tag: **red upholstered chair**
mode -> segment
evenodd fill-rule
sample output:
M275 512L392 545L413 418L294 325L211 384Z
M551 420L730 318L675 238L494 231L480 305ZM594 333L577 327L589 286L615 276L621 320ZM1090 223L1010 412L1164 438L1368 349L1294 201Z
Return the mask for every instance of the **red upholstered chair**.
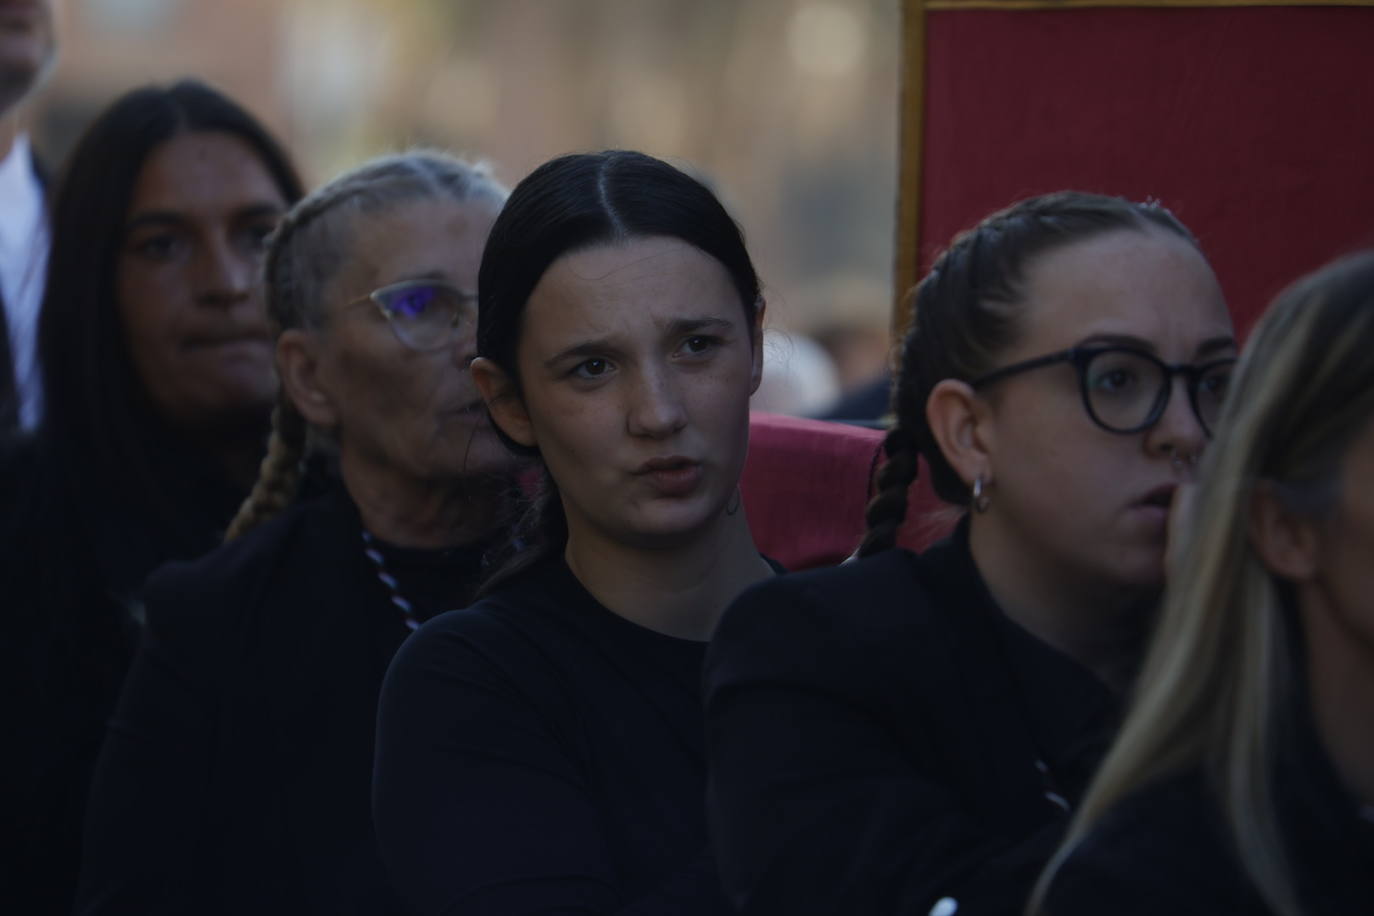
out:
M839 563L854 551L865 529L864 510L873 492L873 482L881 456L882 431L828 422L757 413L751 416L750 450L741 482L744 506L759 550L794 571ZM923 473L911 491L907 522L898 543L917 550L945 533L956 515L941 507Z
M1015 199L1066 188L1161 200L1194 230L1217 272L1242 334L1282 286L1340 254L1374 242L1374 124L1369 111L1374 92L1374 0L1341 0L1337 3L1219 0L904 0L901 169L896 288L899 296L915 282L954 233Z

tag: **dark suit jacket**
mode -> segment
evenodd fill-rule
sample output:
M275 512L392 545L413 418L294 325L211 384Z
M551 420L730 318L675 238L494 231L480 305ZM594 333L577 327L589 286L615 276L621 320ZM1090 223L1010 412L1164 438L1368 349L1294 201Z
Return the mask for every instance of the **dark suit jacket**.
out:
M1033 881L1051 854L1115 726L1116 701L1091 673L1009 621L997 608L975 570L963 525L952 538L917 556L897 549L839 568L782 577L748 589L726 613L708 651L705 671L709 783L708 810L723 882L733 904L743 914L925 915L943 898L951 898L960 914L1020 914Z
M249 535L192 564L170 565L151 578L146 589L147 627L99 761L91 795L78 913L183 912L378 914L405 912L385 876L375 848L369 801L377 696L386 666L408 631L362 551L358 513L344 493L336 491L296 507Z

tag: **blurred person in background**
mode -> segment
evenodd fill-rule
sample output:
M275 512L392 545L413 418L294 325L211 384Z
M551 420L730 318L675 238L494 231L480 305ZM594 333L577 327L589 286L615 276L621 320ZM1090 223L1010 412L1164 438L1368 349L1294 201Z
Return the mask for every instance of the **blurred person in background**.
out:
M839 392L836 368L830 354L812 339L804 334L779 331L771 328L763 331L764 367L761 382L751 401L751 410L795 416L807 416L832 403Z
M477 274L484 242L506 194L483 170L444 155L416 152L377 159L322 186L289 212L273 238L265 269L266 299L283 386L267 458L224 546L193 563L167 566L147 582L147 626L99 761L93 783L78 913L404 913L378 858L369 807L377 698L386 665L413 628L436 612L468 605L512 483L513 458L493 433L467 367L474 355ZM302 458L326 441L338 461L301 484Z
M1042 886L1038 911L1059 916L1087 914L1227 914L1231 916L1340 916L1374 911L1374 550L1374 252L1346 258L1292 285L1259 322L1246 347L1217 437L1177 535L1168 595L1132 708Z
M889 409L892 374L889 367L890 337L885 327L841 318L822 325L813 332L813 338L830 353L838 372L841 391L837 397L814 415L822 419L855 422L861 425L877 425Z
M5 598L0 676L6 678L9 780L0 864L0 897L24 900L24 913L68 911L77 876L79 840L90 773L142 619L142 585L149 572L168 560L194 557L215 546L250 486L263 451L275 389L271 344L257 283L267 237L302 187L283 149L249 113L214 89L189 81L131 91L106 108L77 144L57 186L52 213L53 240L38 338L46 408L36 431L7 444L0 459L0 592Z
M30 429L38 422L42 402L36 340L49 238L46 198L47 180L31 150L28 137L21 124L21 104L39 88L55 65L57 50L52 0L0 0L0 435L17 426Z

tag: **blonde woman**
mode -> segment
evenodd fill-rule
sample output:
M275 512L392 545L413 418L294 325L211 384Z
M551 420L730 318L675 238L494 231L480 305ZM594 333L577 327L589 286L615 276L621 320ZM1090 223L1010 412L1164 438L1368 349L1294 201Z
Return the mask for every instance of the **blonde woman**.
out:
M1043 879L1032 908L1048 914L1278 914L1282 916L1364 913L1374 910L1374 496L1368 483L1374 478L1374 252L1346 259L1293 285L1263 318L1247 348L1177 550L1174 577L1131 713L1088 794L1066 842Z

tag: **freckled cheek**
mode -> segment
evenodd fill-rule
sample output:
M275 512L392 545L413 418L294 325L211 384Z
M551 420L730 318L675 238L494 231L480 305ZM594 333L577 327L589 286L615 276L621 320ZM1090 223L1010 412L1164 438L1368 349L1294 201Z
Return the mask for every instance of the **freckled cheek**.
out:
M603 392L598 397L572 397L551 399L540 407L535 429L547 452L550 447L561 457L553 459L562 463L596 471L606 468L611 462L611 453L625 431L624 408L612 394Z

